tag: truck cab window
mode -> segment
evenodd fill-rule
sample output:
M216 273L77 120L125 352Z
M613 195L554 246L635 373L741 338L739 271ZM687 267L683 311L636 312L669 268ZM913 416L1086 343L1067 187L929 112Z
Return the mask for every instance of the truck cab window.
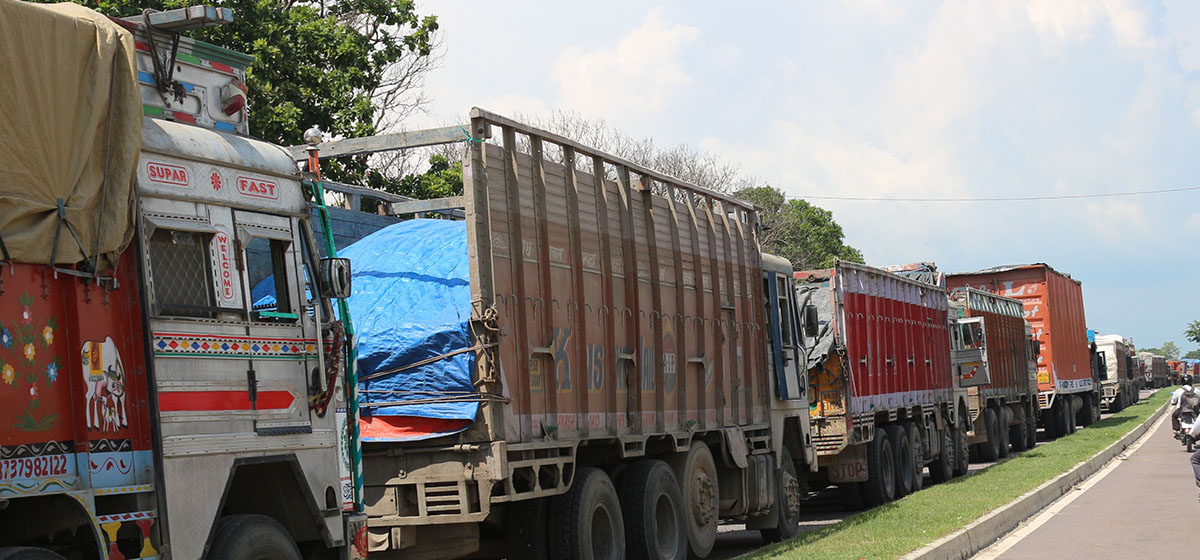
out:
M298 319L298 315L293 307L293 298L289 287L287 262L286 258L290 243L286 241L254 236L245 247L246 263L246 272L251 287L252 305L252 319L271 321L294 321Z
M149 237L149 256L154 298L157 312L162 315L210 318L214 316L215 307L208 247L211 234L158 228Z

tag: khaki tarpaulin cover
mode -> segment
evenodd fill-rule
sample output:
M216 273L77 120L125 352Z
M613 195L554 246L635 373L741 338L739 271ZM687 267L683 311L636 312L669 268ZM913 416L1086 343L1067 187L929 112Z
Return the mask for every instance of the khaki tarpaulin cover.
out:
M141 141L142 105L136 79L135 48L131 34L101 14L74 4L37 5L14 0L0 0L0 236L14 261L49 265L53 251L56 264L74 264L100 254L99 268L108 268L133 237L133 183ZM60 230L59 199L64 207Z

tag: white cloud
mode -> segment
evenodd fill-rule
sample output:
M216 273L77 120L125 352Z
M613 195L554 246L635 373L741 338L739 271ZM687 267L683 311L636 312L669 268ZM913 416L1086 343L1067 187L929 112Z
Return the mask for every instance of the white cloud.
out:
M561 105L594 116L621 114L642 114L661 108L685 87L693 83L693 76L686 71L680 61L681 53L700 36L697 28L680 24L668 25L661 9L656 8L648 12L641 24L617 41L614 46L587 51L577 46L566 47L555 61L551 70L551 77L558 89Z

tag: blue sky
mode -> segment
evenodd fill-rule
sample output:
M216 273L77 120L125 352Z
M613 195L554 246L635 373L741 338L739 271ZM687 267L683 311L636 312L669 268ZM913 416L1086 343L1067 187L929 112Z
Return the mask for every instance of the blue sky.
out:
M728 3L670 2L655 4L617 0L599 5L569 2L419 2L419 10L440 16L445 61L428 77L429 114L408 124L412 128L461 120L472 105L507 114L535 114L562 108L601 118L636 137L653 137L661 146L684 142L710 150L793 196L966 197L1118 192L1200 185L1200 3L1185 1L892 2L872 0L732 6ZM813 201L829 209L870 263L882 264L934 260L946 271L972 270L1004 263L1045 262L1083 281L1088 323L1096 330L1130 336L1142 348L1173 340L1187 351L1196 347L1181 335L1188 321L1200 318L1199 273L1200 191L1161 195L1049 202L929 203Z

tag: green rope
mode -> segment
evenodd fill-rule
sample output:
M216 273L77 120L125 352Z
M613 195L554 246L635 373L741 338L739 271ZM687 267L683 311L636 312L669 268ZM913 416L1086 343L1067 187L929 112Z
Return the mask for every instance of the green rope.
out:
M460 126L460 130L464 133L465 137L462 141L467 142L485 143L485 140L479 139L474 138L467 130L464 126Z
M359 422L358 375L356 366L357 356L357 346L348 304L346 298L338 298L338 312L344 328L344 334L351 343L346 356L347 364L347 422L350 434L350 447L351 469L354 482L354 507L356 512L363 512L363 477L361 465L361 440ZM321 219L326 252L329 257L337 257L337 250L333 235L330 216L324 200L324 192L319 179L312 182L314 195Z

